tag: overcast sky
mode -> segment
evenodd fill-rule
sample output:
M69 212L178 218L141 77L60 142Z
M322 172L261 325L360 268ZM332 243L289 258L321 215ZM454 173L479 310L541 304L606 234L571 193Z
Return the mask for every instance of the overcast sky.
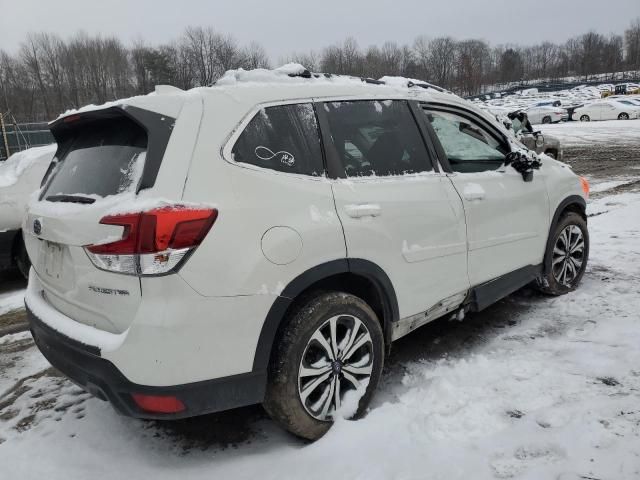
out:
M640 17L640 0L529 0L322 0L312 1L290 0L33 0L0 0L0 48L14 53L28 32L49 31L67 37L81 29L91 34L115 35L126 43L141 38L153 44L174 40L188 25L210 25L221 32L230 33L242 44L254 40L262 44L274 61L293 51L317 50L350 36L355 37L361 47L392 40L401 43L411 43L416 36L423 34L431 37L449 35L458 38L482 38L493 44L506 43L530 44L546 40L559 42L592 29L605 34L622 32L634 18Z

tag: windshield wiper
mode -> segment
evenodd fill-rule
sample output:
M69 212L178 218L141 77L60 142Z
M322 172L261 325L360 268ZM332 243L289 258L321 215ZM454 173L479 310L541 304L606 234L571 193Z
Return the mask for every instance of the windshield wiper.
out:
M50 195L44 199L51 202L65 202L87 204L91 204L95 202L94 198L72 195L58 194L60 195Z

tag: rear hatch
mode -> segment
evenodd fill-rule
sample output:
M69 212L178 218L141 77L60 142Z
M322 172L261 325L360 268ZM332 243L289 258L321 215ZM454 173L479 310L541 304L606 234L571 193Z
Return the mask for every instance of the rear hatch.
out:
M126 227L99 223L103 218L116 208L121 210L134 200L141 189L153 186L175 119L134 107L122 108L114 107L66 117L53 123L51 129L58 144L58 150L46 175L37 201L31 201L23 226L26 246L35 271L43 286L43 296L53 307L76 321L113 333L123 332L130 325L140 304L141 294L140 280L137 276L111 272L97 268L90 259L84 246L111 242L125 236Z

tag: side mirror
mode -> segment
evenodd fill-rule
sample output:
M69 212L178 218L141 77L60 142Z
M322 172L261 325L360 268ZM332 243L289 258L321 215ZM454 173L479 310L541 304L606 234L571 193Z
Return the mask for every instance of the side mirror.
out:
M531 182L533 179L533 170L541 168L541 161L536 157L531 157L519 151L513 151L506 155L504 163L506 166L510 165L521 174L524 182Z

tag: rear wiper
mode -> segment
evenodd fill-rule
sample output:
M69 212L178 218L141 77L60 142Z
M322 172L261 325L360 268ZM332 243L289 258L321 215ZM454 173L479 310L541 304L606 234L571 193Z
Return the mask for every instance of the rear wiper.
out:
M44 199L51 202L67 202L74 203L91 204L95 202L94 198L72 195L58 194L60 195L50 195Z

